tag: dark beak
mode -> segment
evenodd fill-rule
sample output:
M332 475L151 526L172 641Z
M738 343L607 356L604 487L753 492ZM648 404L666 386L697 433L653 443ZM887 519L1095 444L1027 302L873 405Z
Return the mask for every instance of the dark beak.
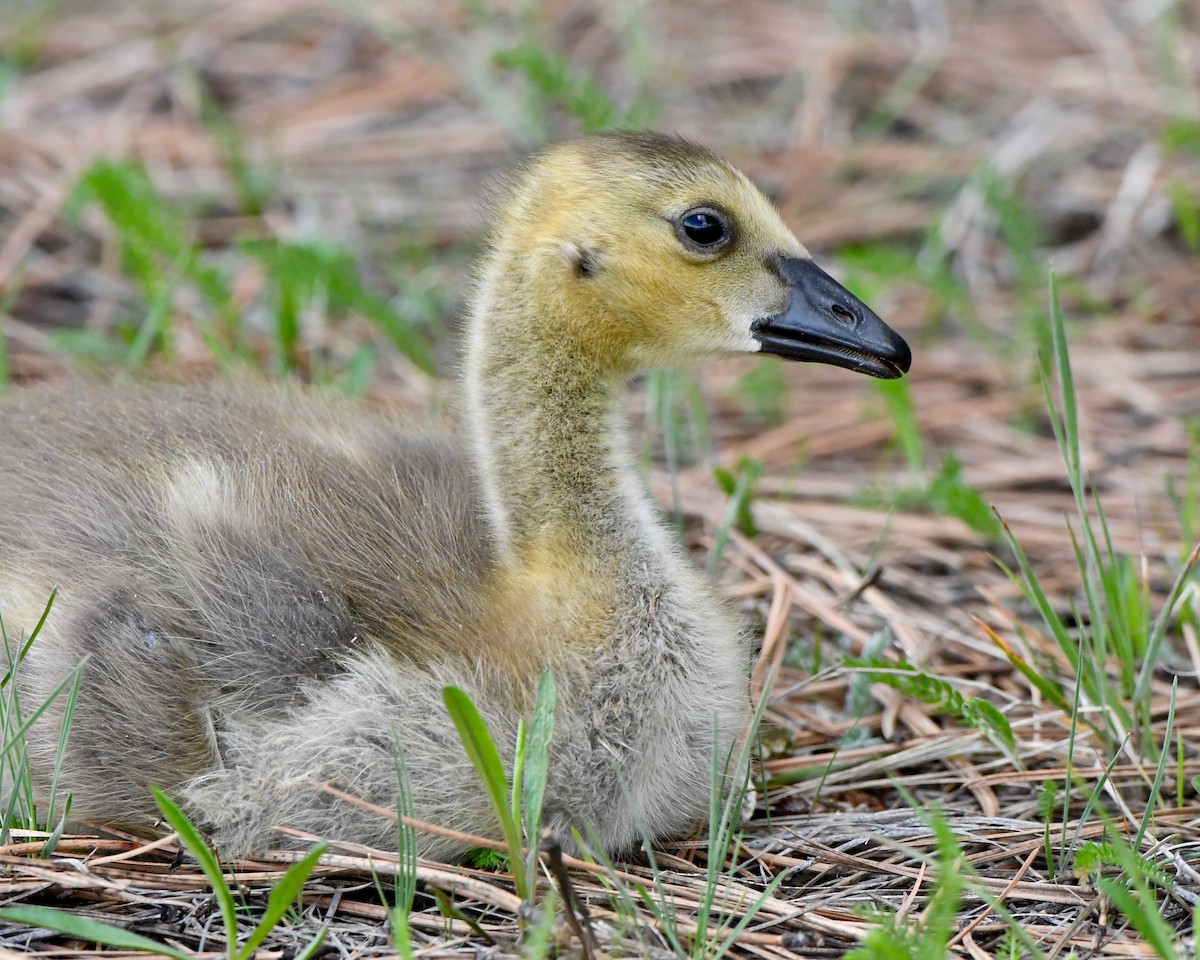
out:
M809 259L781 256L777 264L778 273L791 289L790 304L784 313L755 321L750 332L760 342L762 352L775 354L789 359L832 364L883 379L896 379L910 369L911 352L905 341L885 324L873 311Z

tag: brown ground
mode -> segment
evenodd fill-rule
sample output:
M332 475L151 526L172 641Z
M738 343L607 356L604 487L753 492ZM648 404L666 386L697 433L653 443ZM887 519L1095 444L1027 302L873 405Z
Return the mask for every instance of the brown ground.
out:
M540 107L526 82L492 58L534 35L626 107L649 99L653 125L693 137L733 158L776 197L788 221L822 260L849 278L915 347L910 383L930 473L953 450L968 482L1000 510L1060 611L1080 592L1066 518L1075 509L1036 381L1037 324L1046 318L1046 264L1061 273L1082 411L1085 460L1114 535L1160 606L1185 549L1165 478L1187 490L1190 420L1200 415L1200 269L1188 242L1199 190L1200 20L1191 6L1094 0L1000 0L984 4L652 1L638 6L545 0L525 27L510 10L474 20L455 5L418 0L122 3L7 0L0 27L22 72L7 75L0 98L0 305L10 373L17 382L97 373L53 344L55 330L83 327L101 334L143 307L120 265L116 232L94 207L72 220L62 208L80 174L98 156L138 158L163 194L198 211L189 223L252 314L263 280L231 244L237 236L320 237L354 249L369 283L409 309L453 316L456 306L425 291L463 290L467 250L490 175L539 142L579 130L562 109ZM790 367L776 420L755 418L737 385L749 367L731 362L702 372L717 462L762 459L753 541L735 534L722 558L722 582L766 628L762 664L784 657L768 711L765 770L778 784L760 797L736 883L754 888L788 866L797 868L736 943L739 956L840 956L865 934L874 908L920 919L932 889L931 830L896 788L925 805L937 800L980 879L961 906L954 956L1002 956L1006 924L976 891L997 896L1047 956L1153 957L1152 949L1086 878L1048 875L1036 798L1044 781L1065 779L1068 719L1014 669L988 627L1048 676L1064 661L993 557L1009 551L918 502L890 512L894 492L922 485L893 441L894 422L869 382L832 368ZM196 949L221 949L220 927L198 870L172 863L173 847L105 861L135 844L68 839L47 862L19 843L1 850L0 897L69 903ZM1191 781L1200 771L1200 648L1188 627L1172 626L1165 656L1180 678L1174 723L1183 759L1167 765L1165 797L1140 849L1167 873L1156 907L1173 929L1187 932L1200 877L1190 865L1200 809ZM296 949L324 918L333 923L327 947L345 955L389 952L366 860L349 856L309 886L307 919L271 938L270 956ZM887 687L846 670L811 671L867 649L913 664L1004 710L1015 730L1018 763L971 727ZM300 366L344 365L360 341L380 344L371 397L421 411L441 396L360 319L335 325L307 316ZM1069 837L1102 768L1117 759L1099 804L1128 837L1138 830L1156 757L1129 747L1119 755L1080 732ZM507 953L513 950L515 899L495 874L427 865L425 890L442 889ZM705 450L680 475L680 504L702 560L728 509ZM276 188L261 215L239 205L219 124L201 120L205 98L233 125L251 166L271 172ZM208 377L216 367L195 331L198 306L182 293L173 301L177 357L151 359L153 375ZM622 929L600 887L576 872L603 949L665 950L654 928ZM684 844L658 857L677 894L685 934L706 858L703 844ZM430 908L414 920L421 947L467 956L486 939ZM4 947L51 955L79 944L0 927ZM1166 668L1155 677L1153 712L1161 739L1171 687ZM237 874L249 893L267 889L274 867L244 864ZM660 455L651 480L669 503L671 484ZM1079 836L1096 839L1104 824L1092 809ZM436 347L449 370L453 334ZM997 215L996 188L1016 212ZM843 248L869 245L868 264Z

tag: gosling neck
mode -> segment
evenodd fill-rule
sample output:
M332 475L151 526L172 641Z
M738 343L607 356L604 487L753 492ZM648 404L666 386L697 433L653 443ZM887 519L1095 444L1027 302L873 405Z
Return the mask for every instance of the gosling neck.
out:
M561 556L604 562L628 557L639 541L655 537L658 529L623 440L624 420L619 409L626 377L604 370L552 333L563 328L551 307L532 313L527 299L490 296L486 287L471 325L465 382L471 440L494 539L502 558L518 562L534 557Z

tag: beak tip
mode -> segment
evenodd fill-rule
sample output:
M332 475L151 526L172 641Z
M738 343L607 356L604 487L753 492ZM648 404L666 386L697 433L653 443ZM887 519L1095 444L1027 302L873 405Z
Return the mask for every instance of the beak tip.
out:
M912 362L912 355L911 350L907 342L896 333L894 345L894 358L890 358L897 372L895 378L905 375L910 371Z

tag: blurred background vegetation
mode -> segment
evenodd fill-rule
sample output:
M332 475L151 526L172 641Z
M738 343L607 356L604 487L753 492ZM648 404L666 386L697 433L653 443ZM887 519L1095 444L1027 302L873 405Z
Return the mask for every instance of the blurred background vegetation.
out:
M916 343L920 359L911 381L872 388L824 370L790 370L770 360L725 365L704 382L668 374L649 378L647 416L670 468L714 456L714 437L771 427L812 410L812 396L862 394L892 421L898 482L858 480L852 492L869 500L932 505L994 539L999 531L984 501L970 494L990 466L926 435L950 397L933 388L940 379L1010 392L1004 427L1040 433L1037 358L1048 355L1047 266L1054 265L1072 322L1105 327L1106 347L1125 351L1184 345L1196 296L1192 265L1200 229L1194 12L1184 3L1018 2L698 2L420 2L121 3L102 0L4 0L0 106L5 141L0 188L0 382L64 376L200 378L238 365L383 397L420 415L441 415L443 388L422 374L453 372L456 330L486 203L504 170L544 143L596 128L654 126L695 138L741 163L776 200L804 243ZM1120 404L1143 377L1159 378L1161 357L1127 384L1101 377Z

